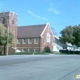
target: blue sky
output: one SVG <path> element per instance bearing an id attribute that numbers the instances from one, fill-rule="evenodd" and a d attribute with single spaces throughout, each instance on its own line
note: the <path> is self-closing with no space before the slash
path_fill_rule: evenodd
<path id="1" fill-rule="evenodd" d="M 61 30 L 65 28 L 66 26 L 73 25 L 71 26 L 80 24 L 80 0 L 0 0 L 0 12 L 4 11 L 2 10 L 7 11 L 11 11 L 16 13 L 17 15 L 18 13 L 18 25 L 21 26 L 28 25 L 43 24 L 48 23 L 46 22 L 50 23 L 50 26 L 54 28 L 54 31 L 58 34 L 59 34 Z"/>

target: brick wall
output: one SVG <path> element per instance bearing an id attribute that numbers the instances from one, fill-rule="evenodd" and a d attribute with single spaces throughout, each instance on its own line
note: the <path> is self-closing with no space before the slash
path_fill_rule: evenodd
<path id="1" fill-rule="evenodd" d="M 42 41 L 41 39 L 42 43 L 42 47 L 43 49 L 48 46 L 52 51 L 53 49 L 53 45 L 54 39 L 53 34 L 49 25 L 47 25 L 45 30 L 42 36 Z M 47 33 L 51 34 L 50 35 L 50 42 L 47 42 Z"/>
<path id="2" fill-rule="evenodd" d="M 31 38 L 32 40 L 32 44 L 29 44 L 28 41 L 28 37 L 26 40 L 26 44 L 24 44 L 22 43 L 22 39 L 20 39 L 20 44 L 17 44 L 17 48 L 22 51 L 22 49 L 26 49 L 25 50 L 27 53 L 29 48 L 30 50 L 31 48 L 32 52 L 34 52 L 34 49 L 38 49 L 38 52 L 40 52 L 40 38 L 38 38 L 38 44 L 34 44 L 34 39 L 36 38 Z"/>
<path id="3" fill-rule="evenodd" d="M 17 18 L 17 14 L 16 14 L 13 12 L 3 12 L 1 13 L 0 14 L 0 23 L 2 23 L 7 29 L 8 27 L 10 32 L 11 31 L 14 35 L 14 40 L 13 41 L 16 47 L 17 35 L 17 21 L 18 23 Z M 3 18 L 5 20 L 3 24 Z"/>

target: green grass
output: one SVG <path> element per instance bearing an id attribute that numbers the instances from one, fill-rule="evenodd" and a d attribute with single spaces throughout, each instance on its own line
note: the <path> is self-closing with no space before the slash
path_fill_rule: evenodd
<path id="1" fill-rule="evenodd" d="M 33 53 L 23 52 L 19 52 L 17 53 L 13 53 L 8 55 L 47 55 L 52 53 L 41 52 L 39 53 Z"/>

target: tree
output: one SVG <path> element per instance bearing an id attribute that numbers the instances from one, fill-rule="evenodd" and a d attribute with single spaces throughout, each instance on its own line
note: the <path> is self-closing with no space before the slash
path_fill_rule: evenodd
<path id="1" fill-rule="evenodd" d="M 63 43 L 70 42 L 68 43 L 74 44 L 78 46 L 80 46 L 80 25 L 78 26 L 68 26 L 61 31 L 60 34 L 61 34 L 60 41 Z"/>
<path id="2" fill-rule="evenodd" d="M 4 56 L 6 54 L 6 50 L 7 40 L 8 38 L 8 42 L 10 45 L 13 44 L 13 37 L 14 39 L 13 33 L 9 32 L 9 33 L 8 35 L 8 31 L 1 23 L 0 25 L 0 45 L 3 45 L 4 47 Z M 8 37 L 9 34 L 9 39 Z"/>
<path id="3" fill-rule="evenodd" d="M 2 39 L 4 35 L 6 29 L 1 23 L 0 26 L 0 45 L 2 45 Z"/>
<path id="4" fill-rule="evenodd" d="M 78 25 L 74 26 L 73 25 L 74 33 L 73 31 L 73 36 L 75 36 L 74 44 L 78 46 L 80 46 L 80 26 L 76 26 Z"/>

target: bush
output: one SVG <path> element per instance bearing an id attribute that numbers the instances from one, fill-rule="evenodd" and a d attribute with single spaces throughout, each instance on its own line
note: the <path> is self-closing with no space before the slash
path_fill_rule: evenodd
<path id="1" fill-rule="evenodd" d="M 67 50 L 59 50 L 60 53 L 71 54 L 80 54 L 80 51 L 73 51 L 69 50 L 71 51 Z"/>
<path id="2" fill-rule="evenodd" d="M 27 54 L 32 55 L 32 53 L 24 52 L 19 52 L 14 54 L 19 55 L 24 55 L 26 54 L 29 55 Z"/>
<path id="3" fill-rule="evenodd" d="M 45 47 L 43 52 L 51 53 L 50 49 L 47 45 L 47 47 Z"/>
<path id="4" fill-rule="evenodd" d="M 33 51 L 32 53 L 24 52 L 16 52 L 18 53 L 8 54 L 11 55 L 33 55 Z M 34 53 L 34 55 L 47 55 L 46 52 L 37 52 L 39 53 Z"/>

